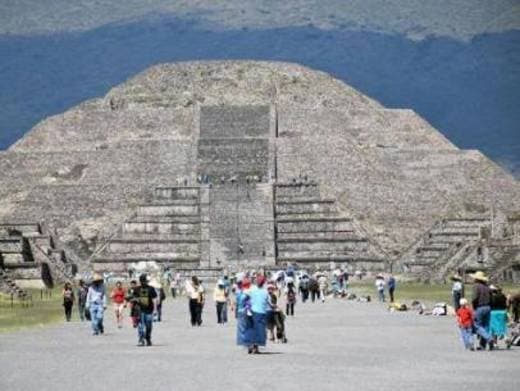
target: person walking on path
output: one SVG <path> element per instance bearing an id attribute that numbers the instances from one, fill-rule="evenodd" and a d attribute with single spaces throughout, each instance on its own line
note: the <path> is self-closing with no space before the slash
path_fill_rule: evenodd
<path id="1" fill-rule="evenodd" d="M 310 279 L 309 277 L 309 290 L 311 298 L 311 300 L 313 303 L 317 300 L 319 300 L 319 285 L 317 280 L 315 277 L 311 277 Z"/>
<path id="2" fill-rule="evenodd" d="M 394 294 L 396 286 L 396 281 L 393 275 L 390 275 L 388 282 L 388 290 L 391 304 L 392 303 L 394 302 Z"/>
<path id="3" fill-rule="evenodd" d="M 491 297 L 491 301 L 490 305 L 491 309 L 490 316 L 490 322 L 489 331 L 496 345 L 499 338 L 502 339 L 506 337 L 507 333 L 508 314 L 507 313 L 507 300 L 506 296 L 502 293 L 502 289 L 498 286 L 490 285 Z"/>
<path id="4" fill-rule="evenodd" d="M 253 350 L 254 336 L 253 314 L 251 310 L 251 300 L 249 294 L 251 287 L 250 280 L 244 277 L 240 277 L 236 283 L 235 293 L 237 324 L 237 345 L 248 347 L 248 353 L 251 354 Z"/>
<path id="5" fill-rule="evenodd" d="M 489 327 L 491 307 L 491 293 L 487 284 L 488 279 L 482 271 L 479 271 L 472 275 L 475 282 L 473 287 L 472 302 L 474 313 L 474 320 L 476 332 L 480 337 L 480 347 L 484 350 L 487 344 L 492 351 L 494 347 L 494 342 L 490 333 L 489 332 Z"/>
<path id="6" fill-rule="evenodd" d="M 321 274 L 318 279 L 319 292 L 319 296 L 323 304 L 324 301 L 325 303 L 325 297 L 327 289 L 328 282 L 327 281 L 327 277 L 323 274 Z"/>
<path id="7" fill-rule="evenodd" d="M 158 279 L 153 279 L 151 283 L 149 285 L 153 287 L 156 291 L 157 297 L 157 301 L 156 310 L 153 321 L 161 322 L 162 320 L 162 304 L 166 298 L 166 295 L 161 283 Z"/>
<path id="8" fill-rule="evenodd" d="M 103 282 L 104 280 L 102 275 L 95 273 L 93 277 L 92 283 L 88 290 L 86 304 L 86 306 L 90 312 L 92 329 L 94 335 L 104 334 L 104 327 L 103 323 L 104 313 L 107 305 L 107 301 Z"/>
<path id="9" fill-rule="evenodd" d="M 249 353 L 258 354 L 260 346 L 265 346 L 267 337 L 266 332 L 266 316 L 268 309 L 268 291 L 264 288 L 265 278 L 262 274 L 256 277 L 256 286 L 252 288 L 249 294 L 251 301 L 251 308 L 253 324 L 253 343 L 250 349 Z"/>
<path id="10" fill-rule="evenodd" d="M 473 312 L 469 306 L 467 300 L 464 298 L 460 298 L 459 308 L 456 312 L 458 325 L 460 330 L 462 340 L 465 348 L 469 350 L 474 350 L 473 337 Z"/>
<path id="11" fill-rule="evenodd" d="M 135 305 L 138 307 L 139 317 L 137 331 L 138 329 L 138 346 L 150 346 L 152 345 L 152 331 L 153 319 L 157 304 L 157 294 L 155 288 L 154 288 L 148 284 L 148 278 L 146 274 L 141 274 L 139 278 L 140 285 L 133 290 L 133 297 Z"/>
<path id="12" fill-rule="evenodd" d="M 302 303 L 304 303 L 308 300 L 309 296 L 309 275 L 305 274 L 301 276 L 299 286 L 299 290 L 301 295 Z"/>
<path id="13" fill-rule="evenodd" d="M 86 301 L 88 292 L 88 288 L 85 283 L 81 278 L 79 281 L 79 285 L 77 289 L 77 299 L 79 315 L 80 321 L 84 321 L 85 319 Z"/>
<path id="14" fill-rule="evenodd" d="M 124 309 L 126 306 L 125 301 L 126 293 L 120 281 L 118 281 L 115 287 L 111 293 L 111 298 L 113 305 L 116 321 L 117 326 L 119 329 L 123 327 L 123 323 Z"/>
<path id="15" fill-rule="evenodd" d="M 189 306 L 191 325 L 194 326 L 201 326 L 202 322 L 202 309 L 204 302 L 204 290 L 197 277 L 193 276 L 191 280 L 186 282 L 186 293 L 189 299 Z"/>
<path id="16" fill-rule="evenodd" d="M 284 290 L 286 302 L 286 315 L 289 316 L 294 316 L 294 308 L 296 301 L 296 289 L 293 282 L 292 281 L 287 284 L 287 285 Z"/>
<path id="17" fill-rule="evenodd" d="M 452 293 L 453 303 L 455 311 L 459 310 L 460 304 L 460 299 L 464 297 L 464 286 L 462 281 L 462 277 L 457 274 L 450 277 L 453 282 L 452 289 Z"/>
<path id="18" fill-rule="evenodd" d="M 65 317 L 67 322 L 70 322 L 72 314 L 72 310 L 75 299 L 75 297 L 74 292 L 70 283 L 66 282 L 62 293 L 63 301 L 63 305 L 65 313 Z"/>
<path id="19" fill-rule="evenodd" d="M 225 284 L 223 280 L 219 279 L 215 287 L 213 295 L 214 300 L 216 305 L 217 319 L 217 324 L 225 324 L 227 321 L 227 313 L 226 315 L 227 310 L 226 306 L 227 300 L 227 296 Z"/>
<path id="20" fill-rule="evenodd" d="M 384 295 L 385 287 L 385 283 L 384 276 L 380 274 L 376 276 L 375 285 L 378 293 L 379 301 L 381 302 L 385 302 L 385 293 Z"/>
<path id="21" fill-rule="evenodd" d="M 178 272 L 174 273 L 173 273 L 170 278 L 170 287 L 171 295 L 174 300 L 179 293 L 178 291 L 180 287 L 180 273 Z"/>

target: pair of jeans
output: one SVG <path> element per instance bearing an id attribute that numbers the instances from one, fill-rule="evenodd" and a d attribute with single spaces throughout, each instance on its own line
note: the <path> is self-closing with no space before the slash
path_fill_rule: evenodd
<path id="1" fill-rule="evenodd" d="M 226 323 L 227 321 L 227 312 L 226 303 L 224 302 L 216 302 L 217 319 L 217 323 L 221 324 L 222 323 Z"/>
<path id="2" fill-rule="evenodd" d="M 153 319 L 153 313 L 146 313 L 142 310 L 139 316 L 138 329 L 138 343 L 144 343 L 145 339 L 147 343 L 151 343 L 151 338 Z"/>
<path id="3" fill-rule="evenodd" d="M 385 302 L 385 297 L 384 290 L 378 290 L 379 298 L 379 299 L 381 302 Z"/>
<path id="4" fill-rule="evenodd" d="M 462 297 L 462 293 L 459 291 L 453 291 L 452 295 L 453 297 L 453 302 L 455 311 L 457 311 L 460 307 L 460 300 Z"/>
<path id="5" fill-rule="evenodd" d="M 480 343 L 481 347 L 485 347 L 487 342 L 488 344 L 492 339 L 491 334 L 487 331 L 489 330 L 490 314 L 491 311 L 490 306 L 481 306 L 476 309 L 474 313 L 474 320 L 476 332 L 481 338 Z"/>
<path id="6" fill-rule="evenodd" d="M 81 321 L 84 321 L 85 319 L 85 303 L 79 303 L 78 305 L 79 317 Z"/>
<path id="7" fill-rule="evenodd" d="M 191 320 L 191 325 L 194 326 L 200 326 L 202 323 L 202 306 L 197 299 L 190 299 L 189 301 L 189 305 Z"/>
<path id="8" fill-rule="evenodd" d="M 287 303 L 286 306 L 286 315 L 289 316 L 289 315 L 294 316 L 294 307 L 295 303 L 293 302 L 291 303 Z"/>
<path id="9" fill-rule="evenodd" d="M 460 327 L 461 338 L 466 349 L 470 349 L 473 348 L 473 329 L 470 325 L 470 327 Z"/>
<path id="10" fill-rule="evenodd" d="M 95 335 L 102 334 L 104 331 L 103 321 L 104 313 L 104 308 L 102 304 L 91 304 L 90 306 L 91 322 L 92 329 Z"/>
<path id="11" fill-rule="evenodd" d="M 302 302 L 306 302 L 309 297 L 309 290 L 307 289 L 301 289 Z"/>

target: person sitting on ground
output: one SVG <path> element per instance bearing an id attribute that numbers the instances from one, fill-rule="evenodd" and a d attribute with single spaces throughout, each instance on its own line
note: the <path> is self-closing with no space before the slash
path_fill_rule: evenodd
<path id="1" fill-rule="evenodd" d="M 460 330 L 461 338 L 465 348 L 469 350 L 474 350 L 473 335 L 473 312 L 469 306 L 467 301 L 465 298 L 461 298 L 459 304 L 459 308 L 456 313 L 458 325 Z"/>

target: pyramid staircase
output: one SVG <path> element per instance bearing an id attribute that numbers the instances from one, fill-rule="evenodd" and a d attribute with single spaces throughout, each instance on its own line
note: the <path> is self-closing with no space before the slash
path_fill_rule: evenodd
<path id="1" fill-rule="evenodd" d="M 367 237 L 363 235 L 352 218 L 341 215 L 338 210 L 336 200 L 321 198 L 319 186 L 316 182 L 301 182 L 279 183 L 274 184 L 275 198 L 275 228 L 276 260 L 278 264 L 288 263 L 304 265 L 314 265 L 318 267 L 324 263 L 328 269 L 331 262 L 338 264 L 343 264 L 354 270 L 385 270 L 385 258 L 377 252 Z"/>
<path id="2" fill-rule="evenodd" d="M 56 247 L 51 235 L 43 229 L 41 223 L 25 222 L 7 223 L 0 223 L 0 250 L 1 268 L 15 280 L 21 283 L 25 280 L 42 281 L 48 287 L 52 287 L 54 282 L 70 280 L 74 275 L 75 266 L 68 259 L 64 250 Z"/>
<path id="3" fill-rule="evenodd" d="M 489 217 L 459 217 L 446 219 L 438 222 L 406 250 L 397 262 L 401 271 L 424 276 L 426 278 L 444 279 L 449 273 L 457 270 L 468 252 L 482 239 L 482 229 L 490 227 L 491 223 Z"/>
<path id="4" fill-rule="evenodd" d="M 152 267 L 170 267 L 182 273 L 188 274 L 195 270 L 200 269 L 201 257 L 201 187 L 157 187 L 150 202 L 137 206 L 135 215 L 123 223 L 114 237 L 108 239 L 101 249 L 97 251 L 91 260 L 94 271 L 124 274 L 139 267 L 139 263 L 147 262 Z"/>

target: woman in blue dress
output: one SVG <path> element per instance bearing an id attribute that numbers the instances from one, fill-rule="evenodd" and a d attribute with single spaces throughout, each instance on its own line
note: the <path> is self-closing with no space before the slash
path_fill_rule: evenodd
<path id="1" fill-rule="evenodd" d="M 248 353 L 252 353 L 253 349 L 253 319 L 251 309 L 251 302 L 249 292 L 251 285 L 249 279 L 245 279 L 237 282 L 237 288 L 235 293 L 236 297 L 237 330 L 237 344 L 240 346 L 246 346 L 248 349 Z"/>

